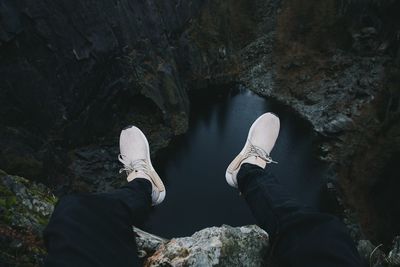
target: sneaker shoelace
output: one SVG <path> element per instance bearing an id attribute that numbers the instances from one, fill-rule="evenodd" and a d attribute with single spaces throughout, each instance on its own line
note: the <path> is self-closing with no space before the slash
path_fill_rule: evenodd
<path id="1" fill-rule="evenodd" d="M 246 158 L 252 156 L 259 157 L 265 161 L 269 164 L 269 163 L 273 163 L 278 164 L 278 162 L 274 161 L 265 150 L 250 143 L 250 148 L 246 155 Z"/>
<path id="2" fill-rule="evenodd" d="M 135 171 L 136 172 L 142 172 L 149 176 L 150 178 L 150 171 L 148 167 L 148 165 L 144 159 L 140 159 L 136 160 L 130 162 L 127 160 L 125 155 L 119 154 L 118 158 L 120 162 L 125 166 L 119 170 L 119 173 L 122 173 L 124 170 L 128 175 L 131 173 Z"/>

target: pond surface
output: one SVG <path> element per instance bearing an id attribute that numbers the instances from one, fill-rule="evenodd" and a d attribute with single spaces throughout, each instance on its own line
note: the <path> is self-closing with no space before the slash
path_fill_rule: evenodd
<path id="1" fill-rule="evenodd" d="M 225 169 L 242 148 L 245 142 L 249 128 L 256 118 L 262 114 L 269 111 L 273 112 L 279 116 L 281 121 L 281 131 L 277 142 L 271 156 L 280 164 L 272 164 L 268 166 L 296 198 L 305 204 L 320 208 L 323 181 L 324 165 L 316 159 L 312 144 L 316 139 L 310 126 L 296 115 L 291 109 L 275 102 L 261 97 L 245 89 L 233 89 L 217 93 L 202 92 L 191 95 L 191 114 L 188 132 L 184 135 L 175 138 L 169 147 L 160 152 L 154 162 L 155 167 L 166 185 L 167 193 L 165 201 L 154 209 L 147 222 L 145 229 L 150 232 L 167 238 L 191 235 L 195 232 L 206 227 L 227 225 L 236 226 L 256 223 L 243 198 L 239 194 L 237 190 L 228 186 L 225 180 Z"/>

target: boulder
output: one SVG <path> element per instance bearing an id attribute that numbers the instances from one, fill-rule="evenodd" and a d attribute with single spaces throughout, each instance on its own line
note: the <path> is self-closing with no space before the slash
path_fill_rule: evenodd
<path id="1" fill-rule="evenodd" d="M 47 224 L 54 207 L 56 199 L 45 186 L 40 184 L 31 182 L 22 177 L 10 175 L 0 170 L 0 265 L 7 263 L 5 266 L 40 266 L 43 262 L 45 251 L 42 239 L 42 232 Z"/>
<path id="2" fill-rule="evenodd" d="M 197 232 L 190 237 L 176 238 L 161 244 L 155 253 L 145 261 L 145 266 L 175 266 L 179 267 L 190 266 L 200 266 L 204 267 L 213 266 L 266 266 L 265 258 L 269 247 L 269 243 L 268 234 L 263 230 L 257 226 L 253 225 L 252 226 L 234 227 L 224 225 L 221 227 L 215 227 L 207 228 Z"/>

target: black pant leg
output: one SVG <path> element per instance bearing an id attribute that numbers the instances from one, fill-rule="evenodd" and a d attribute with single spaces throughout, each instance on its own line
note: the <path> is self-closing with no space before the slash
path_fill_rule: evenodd
<path id="1" fill-rule="evenodd" d="M 85 266 L 139 266 L 137 251 L 132 225 L 141 223 L 151 208 L 151 183 L 144 179 L 136 179 L 121 188 L 109 193 L 66 196 L 59 201 L 47 227 L 44 232 L 44 237 L 48 255 L 45 262 L 45 266 L 72 266 L 76 267 Z"/>
<path id="2" fill-rule="evenodd" d="M 239 188 L 242 193 L 260 226 L 270 234 L 271 241 L 274 247 L 273 254 L 279 266 L 302 266 L 306 267 L 361 266 L 362 264 L 354 243 L 350 237 L 345 226 L 335 217 L 331 215 L 319 213 L 307 207 L 301 205 L 293 198 L 270 172 L 255 165 L 247 164 L 243 164 L 238 174 L 238 182 Z"/>

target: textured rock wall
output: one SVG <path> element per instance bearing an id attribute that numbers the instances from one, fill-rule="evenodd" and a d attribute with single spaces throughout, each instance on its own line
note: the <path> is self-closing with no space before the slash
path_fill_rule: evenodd
<path id="1" fill-rule="evenodd" d="M 224 84 L 235 80 L 237 69 L 231 62 L 235 51 L 251 39 L 253 5 L 247 1 L 171 1 L 165 2 L 128 0 L 107 2 L 99 1 L 56 1 L 49 3 L 42 1 L 7 1 L 0 4 L 0 78 L 0 166 L 10 172 L 55 185 L 85 181 L 76 187 L 98 187 L 92 185 L 94 177 L 103 176 L 105 181 L 115 175 L 116 167 L 111 163 L 108 171 L 101 173 L 93 172 L 98 162 L 116 157 L 117 136 L 122 127 L 134 123 L 142 128 L 151 141 L 153 151 L 165 146 L 173 136 L 186 131 L 189 107 L 186 91 L 192 88 L 203 88 L 211 84 Z M 98 186 L 100 190 L 109 186 L 107 181 Z"/>
<path id="2" fill-rule="evenodd" d="M 7 79 L 2 80 L 2 93 L 8 97 L 1 100 L 14 100 L 14 103 L 7 103 L 8 109 L 2 106 L 2 114 L 9 114 L 10 104 L 14 104 L 14 116 L 19 116 L 39 130 L 44 131 L 65 120 L 73 121 L 83 112 L 87 112 L 88 106 L 99 101 L 103 98 L 110 99 L 123 87 L 135 94 L 140 92 L 153 100 L 162 111 L 168 111 L 175 107 L 179 111 L 185 111 L 187 107 L 184 91 L 174 79 L 175 73 L 174 59 L 171 35 L 179 32 L 192 16 L 198 12 L 201 1 L 171 1 L 167 4 L 153 1 L 115 1 L 111 2 L 93 1 L 60 1 L 49 3 L 42 1 L 2 1 L 1 11 L 2 17 L 1 39 L 2 77 Z M 135 86 L 135 78 L 145 83 L 140 75 L 146 67 L 160 74 L 160 87 L 152 85 L 146 88 Z M 176 83 L 170 92 L 163 91 L 162 83 L 167 83 L 166 79 L 171 79 L 171 83 Z M 2 117 L 2 122 L 15 123 L 12 117 Z M 125 62 L 126 57 L 133 57 L 133 61 Z M 130 62 L 134 66 L 124 66 Z"/>
<path id="3" fill-rule="evenodd" d="M 400 211 L 394 188 L 398 187 L 395 165 L 398 161 L 399 141 L 399 82 L 400 24 L 398 15 L 400 8 L 399 1 L 315 1 L 285 0 L 275 10 L 275 27 L 268 31 L 260 30 L 257 39 L 242 50 L 242 57 L 247 63 L 241 73 L 241 78 L 245 84 L 260 94 L 274 97 L 291 106 L 302 116 L 307 119 L 321 136 L 320 152 L 321 158 L 332 164 L 332 179 L 339 179 L 347 200 L 358 212 L 369 236 L 389 244 L 395 234 L 399 233 L 397 215 Z"/>
<path id="4" fill-rule="evenodd" d="M 134 121 L 140 124 L 153 126 L 161 125 L 167 137 L 186 130 L 188 101 L 175 61 L 177 57 L 174 41 L 188 21 L 199 11 L 202 1 L 171 1 L 167 3 L 155 1 L 54 1 L 50 3 L 43 1 L 11 1 L 5 0 L 0 3 L 0 78 L 0 161 L 3 168 L 35 178 L 45 173 L 46 157 L 50 157 L 55 163 L 58 147 L 83 145 L 108 136 L 115 136 L 123 126 Z"/>
<path id="5" fill-rule="evenodd" d="M 317 131 L 323 134 L 328 139 L 322 146 L 327 161 L 334 162 L 347 200 L 358 211 L 365 230 L 369 237 L 389 245 L 395 235 L 399 233 L 399 222 L 396 215 L 400 212 L 393 189 L 399 185 L 395 180 L 395 170 L 393 161 L 397 161 L 400 148 L 399 139 L 399 79 L 400 75 L 398 57 L 400 50 L 400 40 L 398 36 L 400 29 L 400 22 L 397 14 L 400 10 L 399 2 L 393 1 L 384 2 L 374 1 L 326 1 L 322 2 L 304 1 L 295 1 L 302 7 L 296 9 L 288 2 L 278 18 L 278 29 L 276 50 L 277 62 L 276 75 L 280 88 L 289 91 L 294 103 L 311 122 Z"/>

